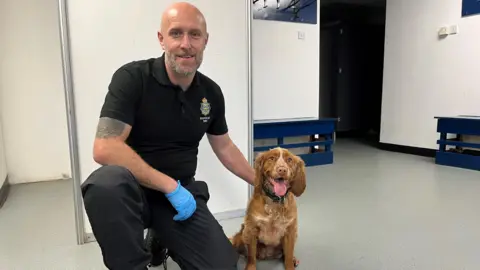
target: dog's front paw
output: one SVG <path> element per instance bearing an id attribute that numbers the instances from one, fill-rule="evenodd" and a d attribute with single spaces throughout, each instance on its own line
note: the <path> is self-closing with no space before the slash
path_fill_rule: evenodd
<path id="1" fill-rule="evenodd" d="M 285 269 L 288 270 L 294 270 L 299 264 L 300 262 L 295 256 L 292 261 L 293 262 L 287 261 L 285 261 Z"/>
<path id="2" fill-rule="evenodd" d="M 296 268 L 299 264 L 300 262 L 295 256 L 293 260 L 294 264 L 294 268 Z"/>
<path id="3" fill-rule="evenodd" d="M 246 264 L 245 270 L 256 270 L 256 265 L 254 264 L 248 264 L 247 266 Z"/>

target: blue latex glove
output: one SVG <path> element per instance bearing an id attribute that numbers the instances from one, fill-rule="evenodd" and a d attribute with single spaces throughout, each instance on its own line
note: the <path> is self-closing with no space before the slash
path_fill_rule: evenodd
<path id="1" fill-rule="evenodd" d="M 178 185 L 176 189 L 172 192 L 165 195 L 175 209 L 177 210 L 178 214 L 173 217 L 174 221 L 182 221 L 187 219 L 192 216 L 196 209 L 196 202 L 192 194 L 186 189 L 181 185 L 180 181 L 178 181 Z"/>

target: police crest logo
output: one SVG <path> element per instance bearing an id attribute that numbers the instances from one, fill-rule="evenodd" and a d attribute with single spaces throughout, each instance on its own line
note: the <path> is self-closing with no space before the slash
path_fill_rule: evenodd
<path id="1" fill-rule="evenodd" d="M 204 123 L 209 122 L 207 121 L 211 118 L 207 115 L 209 115 L 211 108 L 211 106 L 207 99 L 204 97 L 201 102 L 200 106 L 200 110 L 203 116 L 199 118 L 201 119 L 200 120 L 204 122 Z"/>
<path id="2" fill-rule="evenodd" d="M 201 104 L 200 108 L 201 112 L 204 116 L 207 116 L 210 112 L 210 108 L 211 108 L 209 103 L 208 102 L 206 98 L 203 98 Z"/>

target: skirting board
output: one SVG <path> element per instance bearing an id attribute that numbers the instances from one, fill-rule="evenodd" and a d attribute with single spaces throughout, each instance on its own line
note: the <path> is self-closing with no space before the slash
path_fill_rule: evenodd
<path id="1" fill-rule="evenodd" d="M 8 177 L 8 175 L 7 175 L 3 184 L 0 188 L 0 209 L 2 208 L 7 199 L 9 195 L 10 189 L 10 185 Z"/>
<path id="2" fill-rule="evenodd" d="M 318 120 L 320 118 L 316 117 L 300 117 L 298 118 L 277 119 L 270 119 L 254 120 L 254 124 L 271 123 L 289 122 L 304 121 Z"/>
<path id="3" fill-rule="evenodd" d="M 236 218 L 240 218 L 244 216 L 245 214 L 246 209 L 236 209 L 238 210 L 233 210 L 229 211 L 221 212 L 214 214 L 214 217 L 219 221 L 232 219 Z M 93 233 L 87 233 L 85 242 L 87 243 L 94 242 L 96 241 L 94 236 Z"/>
<path id="4" fill-rule="evenodd" d="M 219 221 L 226 220 L 243 217 L 245 215 L 246 209 L 239 209 L 235 210 L 232 210 L 218 213 L 214 214 L 214 217 Z"/>
<path id="5" fill-rule="evenodd" d="M 378 143 L 378 148 L 382 150 L 401 153 L 414 155 L 426 157 L 435 157 L 436 151 L 437 150 L 431 149 L 423 148 L 407 146 L 393 144 L 383 143 Z"/>

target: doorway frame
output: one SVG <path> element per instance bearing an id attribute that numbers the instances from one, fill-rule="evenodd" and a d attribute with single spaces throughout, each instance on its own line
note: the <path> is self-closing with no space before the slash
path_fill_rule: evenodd
<path id="1" fill-rule="evenodd" d="M 79 154 L 77 132 L 77 126 L 75 108 L 75 101 L 72 78 L 70 42 L 68 18 L 67 0 L 58 0 L 58 9 L 59 29 L 62 60 L 62 65 L 64 89 L 67 121 L 69 142 L 70 165 L 73 183 L 73 189 L 74 207 L 76 231 L 77 244 L 81 245 L 86 243 L 87 239 L 84 224 L 84 218 L 83 201 L 80 188 L 81 186 Z"/>

